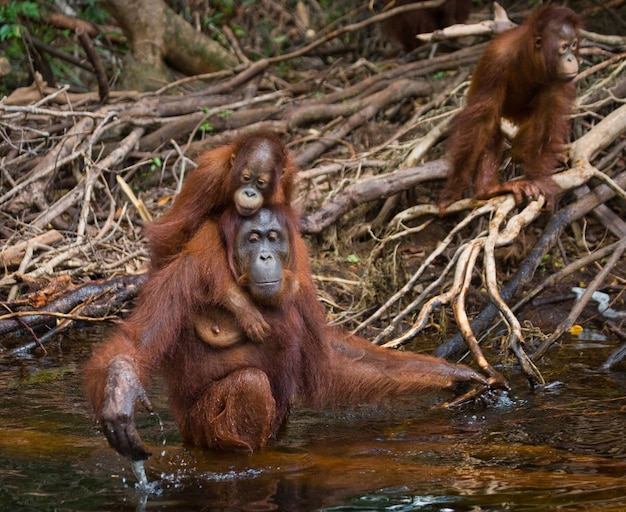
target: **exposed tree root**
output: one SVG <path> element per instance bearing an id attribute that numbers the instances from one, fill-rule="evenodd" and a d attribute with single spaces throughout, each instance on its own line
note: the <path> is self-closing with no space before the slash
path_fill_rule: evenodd
<path id="1" fill-rule="evenodd" d="M 592 195 L 600 196 L 596 201 L 585 200 L 585 207 L 578 202 L 562 211 L 547 225 L 543 236 L 520 267 L 517 274 L 501 292 L 498 286 L 495 249 L 512 243 L 524 227 L 531 224 L 540 214 L 544 199 L 532 202 L 515 214 L 516 206 L 512 196 L 498 197 L 471 212 L 455 227 L 406 284 L 382 306 L 359 325 L 357 331 L 377 320 L 391 307 L 411 291 L 414 285 L 424 274 L 430 263 L 444 252 L 457 233 L 478 217 L 490 214 L 488 233 L 480 234 L 464 244 L 438 278 L 403 309 L 374 341 L 379 343 L 394 332 L 405 318 L 423 304 L 418 317 L 408 330 L 396 338 L 386 342 L 383 346 L 396 347 L 414 338 L 423 330 L 435 307 L 452 304 L 459 332 L 479 366 L 490 376 L 494 370 L 487 363 L 478 345 L 475 332 L 484 330 L 498 312 L 508 329 L 507 346 L 516 357 L 522 370 L 532 385 L 546 383 L 533 360 L 543 355 L 549 346 L 572 325 L 591 296 L 620 258 L 626 246 L 624 240 L 616 245 L 610 261 L 589 286 L 588 292 L 582 297 L 577 306 L 558 328 L 539 348 L 532 359 L 525 352 L 521 324 L 506 301 L 510 300 L 519 286 L 529 281 L 540 260 L 559 234 L 567 225 L 615 195 L 625 197 L 620 178 L 612 179 L 590 165 L 585 158 L 594 153 L 626 130 L 626 105 L 610 115 L 573 146 L 572 155 L 578 158 L 575 167 L 554 177 L 564 190 L 581 186 L 593 177 L 602 179 L 607 185 L 599 186 Z M 482 312 L 472 326 L 465 310 L 465 299 L 478 256 L 482 250 L 484 283 L 492 304 Z M 401 226 L 405 219 L 433 212 L 417 205 L 392 221 L 392 226 Z M 459 350 L 458 338 L 453 338 L 438 348 L 438 354 L 449 356 Z M 439 289 L 446 276 L 454 271 L 454 277 L 447 290 L 432 296 L 433 289 Z"/>

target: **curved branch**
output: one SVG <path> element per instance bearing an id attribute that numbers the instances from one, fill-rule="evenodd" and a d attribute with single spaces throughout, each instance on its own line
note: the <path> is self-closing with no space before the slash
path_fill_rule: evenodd
<path id="1" fill-rule="evenodd" d="M 488 213 L 493 210 L 494 206 L 501 198 L 499 198 L 478 208 L 465 218 L 460 221 L 437 247 L 426 259 L 417 271 L 413 275 L 409 281 L 372 315 L 360 324 L 353 332 L 357 332 L 382 316 L 384 312 L 410 291 L 429 265 L 449 247 L 457 233 L 467 226 L 475 219 Z"/>
<path id="2" fill-rule="evenodd" d="M 582 198 L 557 212 L 548 223 L 542 235 L 519 267 L 517 271 L 502 289 L 500 293 L 503 300 L 507 301 L 511 300 L 519 288 L 530 282 L 544 255 L 554 244 L 564 229 L 574 221 L 581 218 L 595 208 L 598 204 L 602 204 L 615 196 L 615 192 L 606 185 L 600 185 Z M 453 358 L 463 350 L 464 346 L 462 337 L 457 334 L 438 346 L 434 352 L 438 357 Z M 471 325 L 474 332 L 479 332 L 485 329 L 493 320 L 497 314 L 497 310 L 494 305 L 490 304 L 475 318 Z M 626 183 L 626 171 L 614 179 L 622 188 Z"/>
<path id="3" fill-rule="evenodd" d="M 498 290 L 496 270 L 495 251 L 498 240 L 506 243 L 510 242 L 510 237 L 503 236 L 499 229 L 500 225 L 504 222 L 507 216 L 515 206 L 515 202 L 512 196 L 508 196 L 506 201 L 502 202 L 490 221 L 489 228 L 489 234 L 484 245 L 484 263 L 486 287 L 490 297 L 507 324 L 509 329 L 508 347 L 516 356 L 521 366 L 523 373 L 528 377 L 532 384 L 545 384 L 545 381 L 537 368 L 526 354 L 521 346 L 523 339 L 522 331 L 520 322 L 502 298 Z M 534 207 L 534 212 L 536 216 L 544 202 L 542 197 L 541 201 L 532 201 L 527 208 Z M 509 225 L 509 235 L 513 232 Z M 519 234 L 520 227 L 515 231 Z"/>
<path id="4" fill-rule="evenodd" d="M 348 186 L 330 200 L 324 207 L 312 213 L 301 216 L 302 232 L 308 234 L 315 234 L 320 233 L 334 222 L 341 216 L 360 204 L 385 198 L 407 189 L 421 182 L 432 179 L 445 177 L 449 168 L 448 164 L 444 159 L 428 162 L 420 166 L 404 169 L 362 180 Z"/>

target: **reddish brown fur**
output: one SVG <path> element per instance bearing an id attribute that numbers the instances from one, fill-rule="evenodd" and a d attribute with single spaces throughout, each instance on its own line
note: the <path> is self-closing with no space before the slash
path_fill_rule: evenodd
<path id="1" fill-rule="evenodd" d="M 278 137 L 270 133 L 260 133 L 253 135 L 245 135 L 228 144 L 203 153 L 198 160 L 198 166 L 188 176 L 169 210 L 159 219 L 146 227 L 151 257 L 151 266 L 158 269 L 179 253 L 183 246 L 193 235 L 195 230 L 209 216 L 218 217 L 233 201 L 233 197 L 239 185 L 239 177 L 233 168 L 241 161 L 245 161 L 248 156 L 261 141 L 268 141 L 274 149 L 272 156 L 275 160 L 273 181 L 263 205 L 282 204 L 290 204 L 295 186 L 297 167 L 290 154 Z"/>
<path id="2" fill-rule="evenodd" d="M 234 195 L 240 185 L 240 175 L 246 163 L 262 144 L 269 144 L 270 155 L 265 151 L 260 152 L 264 157 L 269 155 L 272 172 L 271 185 L 263 193 L 263 203 L 267 205 L 279 204 L 288 205 L 292 199 L 297 172 L 297 168 L 288 150 L 276 136 L 270 133 L 260 133 L 240 137 L 231 144 L 208 151 L 201 155 L 197 167 L 185 181 L 171 208 L 158 220 L 147 226 L 152 272 L 160 269 L 179 254 L 201 223 L 213 223 L 212 227 L 205 226 L 205 233 L 211 232 L 211 236 L 201 236 L 204 254 L 217 256 L 211 263 L 211 271 L 223 281 L 223 286 L 205 291 L 203 297 L 206 302 L 219 304 L 233 312 L 238 322 L 249 336 L 258 341 L 264 340 L 269 332 L 269 327 L 261 314 L 246 294 L 242 292 L 230 275 L 228 263 L 222 258 L 223 250 L 217 225 L 219 216 L 228 210 L 232 213 L 227 218 L 237 215 L 234 205 Z"/>
<path id="3" fill-rule="evenodd" d="M 474 72 L 465 107 L 456 119 L 449 140 L 449 151 L 452 169 L 439 202 L 442 209 L 462 197 L 464 191 L 473 185 L 473 197 L 484 199 L 506 192 L 514 192 L 519 203 L 523 196 L 544 194 L 550 201 L 559 190 L 551 175 L 562 157 L 570 129 L 567 117 L 575 98 L 575 84 L 571 81 L 565 81 L 555 76 L 558 58 L 557 45 L 559 37 L 556 31 L 565 25 L 572 27 L 578 36 L 581 25 L 579 17 L 572 10 L 562 7 L 548 6 L 532 13 L 522 25 L 501 34 L 488 45 Z M 520 126 L 512 145 L 512 158 L 523 165 L 523 171 L 526 179 L 500 183 L 499 170 L 503 141 L 500 125 L 501 116 Z M 541 36 L 541 48 L 536 49 L 536 39 Z"/>
<path id="4" fill-rule="evenodd" d="M 392 17 L 386 21 L 385 27 L 389 35 L 400 43 L 406 51 L 411 51 L 422 44 L 415 36 L 422 33 L 428 33 L 458 23 L 464 23 L 468 18 L 471 8 L 471 0 L 448 0 L 441 7 L 411 11 Z M 415 3 L 422 3 L 422 1 L 408 0 L 395 0 L 386 5 L 387 9 Z"/>
<path id="5" fill-rule="evenodd" d="M 86 392 L 98 418 L 108 424 L 104 431 L 130 431 L 133 448 L 116 449 L 133 460 L 149 456 L 135 432 L 129 404 L 113 407 L 113 413 L 103 413 L 103 402 L 116 404 L 123 385 L 131 388 L 133 401 L 144 392 L 133 380 L 146 384 L 151 370 L 161 366 L 168 382 L 172 413 L 187 441 L 210 448 L 254 450 L 264 446 L 286 419 L 291 402 L 297 397 L 305 404 L 322 407 L 376 401 L 401 393 L 450 388 L 460 382 L 486 383 L 484 379 L 471 369 L 429 356 L 383 349 L 344 331 L 328 327 L 312 284 L 305 243 L 295 230 L 295 212 L 277 206 L 291 243 L 292 269 L 285 269 L 291 284 L 277 306 L 259 306 L 272 329 L 268 342 L 261 344 L 244 341 L 225 348 L 216 348 L 197 337 L 190 318 L 194 311 L 209 317 L 215 306 L 207 301 L 213 287 L 223 287 L 224 276 L 212 274 L 211 265 L 216 256 L 201 249 L 214 228 L 209 222 L 202 226 L 181 254 L 169 264 L 153 273 L 142 292 L 134 312 L 105 343 L 97 347 L 85 370 Z M 122 383 L 111 388 L 111 369 L 121 358 L 129 365 L 116 381 Z M 232 259 L 232 239 L 227 239 L 226 251 Z M 241 217 L 233 216 L 234 223 L 241 223 Z"/>

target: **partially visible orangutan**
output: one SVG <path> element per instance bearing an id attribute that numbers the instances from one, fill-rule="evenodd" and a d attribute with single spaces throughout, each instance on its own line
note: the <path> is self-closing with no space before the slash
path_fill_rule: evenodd
<path id="1" fill-rule="evenodd" d="M 468 367 L 430 356 L 384 349 L 327 324 L 320 304 L 300 282 L 310 280 L 310 275 L 300 275 L 298 260 L 308 256 L 289 208 L 277 205 L 248 217 L 236 216 L 231 238 L 227 238 L 225 251 L 232 262 L 238 283 L 247 290 L 271 327 L 272 343 L 254 344 L 237 325 L 230 313 L 204 301 L 203 268 L 216 256 L 204 252 L 196 239 L 204 240 L 211 223 L 202 225 L 183 252 L 166 265 L 152 273 L 131 316 L 103 344 L 96 348 L 85 369 L 86 392 L 111 446 L 130 460 L 143 460 L 151 455 L 135 428 L 134 417 L 136 401 L 151 409 L 144 387 L 151 372 L 158 367 L 162 369 L 168 385 L 171 411 L 186 441 L 199 446 L 215 449 L 252 451 L 264 447 L 269 439 L 276 436 L 294 400 L 313 406 L 328 407 L 380 401 L 386 397 L 429 390 L 454 389 L 460 384 L 488 387 L 486 379 Z M 194 324 L 198 318 L 209 324 L 215 320 L 231 333 L 225 338 L 216 340 L 213 331 Z"/>
<path id="2" fill-rule="evenodd" d="M 231 219 L 234 214 L 244 216 L 252 215 L 264 205 L 279 204 L 288 205 L 292 198 L 297 170 L 290 154 L 278 137 L 269 133 L 260 133 L 241 137 L 231 144 L 205 152 L 199 159 L 198 166 L 185 181 L 171 208 L 159 219 L 146 227 L 151 257 L 151 267 L 153 271 L 162 267 L 178 255 L 200 225 L 204 222 L 212 222 L 211 232 L 203 240 L 205 254 L 216 255 L 207 271 L 212 275 L 205 278 L 206 283 L 219 281 L 219 286 L 213 286 L 204 298 L 210 302 L 225 307 L 236 315 L 237 321 L 251 339 L 258 341 L 264 341 L 271 329 L 254 303 L 236 284 L 231 276 L 223 254 L 222 244 L 217 223 L 220 215 L 230 212 L 226 217 Z M 212 328 L 219 329 L 217 324 Z"/>
<path id="3" fill-rule="evenodd" d="M 399 42 L 407 52 L 416 48 L 422 44 L 416 37 L 417 34 L 428 33 L 449 26 L 465 22 L 470 14 L 471 6 L 471 0 L 447 0 L 441 7 L 414 10 L 391 17 L 385 23 L 386 30 L 390 37 Z M 424 0 L 392 0 L 385 5 L 385 10 L 414 3 L 423 3 Z"/>
<path id="4" fill-rule="evenodd" d="M 147 226 L 152 268 L 159 268 L 181 251 L 184 245 L 193 235 L 195 230 L 209 216 L 216 218 L 228 207 L 234 204 L 239 214 L 245 216 L 254 214 L 262 205 L 281 204 L 290 204 L 294 190 L 297 168 L 288 150 L 276 135 L 269 133 L 259 133 L 239 137 L 234 142 L 203 153 L 199 158 L 197 168 L 192 171 L 184 182 L 180 193 L 175 199 L 170 209 L 159 219 Z"/>
<path id="5" fill-rule="evenodd" d="M 557 166 L 564 158 L 570 130 L 568 116 L 575 98 L 575 86 L 572 80 L 578 73 L 578 47 L 581 22 L 577 14 L 568 8 L 556 6 L 547 6 L 532 13 L 522 25 L 501 34 L 488 45 L 473 74 L 466 105 L 456 119 L 449 140 L 449 151 L 452 168 L 439 201 L 441 211 L 462 197 L 464 191 L 473 186 L 473 198 L 486 199 L 496 195 L 511 192 L 518 203 L 544 195 L 550 204 L 561 190 L 551 176 Z M 501 118 L 506 118 L 518 125 L 519 129 L 512 143 L 511 155 L 514 161 L 522 164 L 524 177 L 500 183 L 499 171 L 503 142 L 503 135 L 500 128 Z"/>

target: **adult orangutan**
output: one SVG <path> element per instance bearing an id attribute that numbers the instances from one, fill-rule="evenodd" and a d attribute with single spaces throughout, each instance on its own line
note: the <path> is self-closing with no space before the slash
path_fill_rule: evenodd
<path id="1" fill-rule="evenodd" d="M 473 198 L 484 199 L 508 192 L 513 193 L 518 204 L 524 199 L 533 200 L 542 194 L 550 204 L 560 190 L 551 176 L 559 162 L 563 160 L 570 131 L 568 116 L 575 97 L 575 86 L 572 81 L 578 71 L 578 47 L 581 22 L 577 14 L 568 8 L 557 6 L 547 6 L 532 13 L 523 24 L 501 34 L 488 45 L 473 74 L 467 97 L 467 104 L 456 119 L 449 140 L 449 152 L 452 168 L 439 201 L 441 210 L 462 197 L 463 191 L 473 185 Z M 500 123 L 502 116 L 518 125 L 518 131 L 512 143 L 511 155 L 513 160 L 522 164 L 524 177 L 500 183 L 499 172 L 503 141 Z"/>
<path id="2" fill-rule="evenodd" d="M 209 301 L 224 306 L 235 314 L 239 324 L 251 338 L 257 341 L 263 341 L 269 332 L 269 326 L 247 294 L 243 293 L 230 276 L 227 265 L 219 266 L 225 259 L 218 257 L 223 251 L 217 224 L 219 216 L 229 209 L 241 216 L 252 215 L 264 205 L 290 203 L 295 185 L 297 169 L 290 154 L 278 137 L 270 133 L 259 133 L 240 137 L 230 144 L 205 152 L 199 159 L 198 166 L 185 181 L 181 190 L 171 207 L 161 218 L 146 227 L 151 257 L 151 268 L 156 271 L 181 252 L 185 244 L 193 235 L 195 229 L 205 221 L 213 223 L 214 238 L 204 237 L 206 254 L 217 254 L 210 270 L 220 281 L 220 287 L 214 287 Z"/>
<path id="3" fill-rule="evenodd" d="M 422 44 L 416 37 L 417 34 L 428 33 L 458 23 L 464 23 L 470 14 L 471 6 L 471 0 L 447 0 L 440 7 L 414 10 L 391 17 L 385 23 L 386 30 L 390 36 L 401 44 L 406 51 L 411 51 Z M 392 0 L 384 8 L 388 9 L 414 3 L 423 3 L 423 0 Z"/>
<path id="4" fill-rule="evenodd" d="M 251 215 L 264 205 L 279 204 L 290 204 L 294 190 L 297 168 L 288 150 L 276 135 L 264 132 L 240 137 L 230 144 L 207 151 L 199 157 L 198 165 L 185 180 L 179 194 L 168 211 L 161 218 L 146 227 L 153 268 L 159 268 L 181 251 L 183 246 L 193 235 L 194 231 L 207 217 L 212 216 L 216 219 L 226 208 L 234 204 L 240 215 Z"/>
<path id="5" fill-rule="evenodd" d="M 251 342 L 229 312 L 204 301 L 203 270 L 215 256 L 202 250 L 202 240 L 213 233 L 210 222 L 202 225 L 180 255 L 151 275 L 131 316 L 103 344 L 96 348 L 85 369 L 86 392 L 111 446 L 131 460 L 142 460 L 151 456 L 135 428 L 134 415 L 136 401 L 151 409 L 144 386 L 151 372 L 158 367 L 162 369 L 168 384 L 171 411 L 186 441 L 213 449 L 253 451 L 266 445 L 286 419 L 292 401 L 298 399 L 305 404 L 321 407 L 375 401 L 402 393 L 455 388 L 459 383 L 487 386 L 486 379 L 468 367 L 429 356 L 384 349 L 326 324 L 321 306 L 299 282 L 310 280 L 310 276 L 300 274 L 306 252 L 303 241 L 298 235 L 294 216 L 288 208 L 278 205 L 270 209 L 264 208 L 251 217 L 235 216 L 232 237 L 225 239 L 228 258 L 232 261 L 238 282 L 249 292 L 271 327 L 271 342 L 260 344 Z M 216 320 L 232 335 L 222 339 L 201 325 Z"/>

